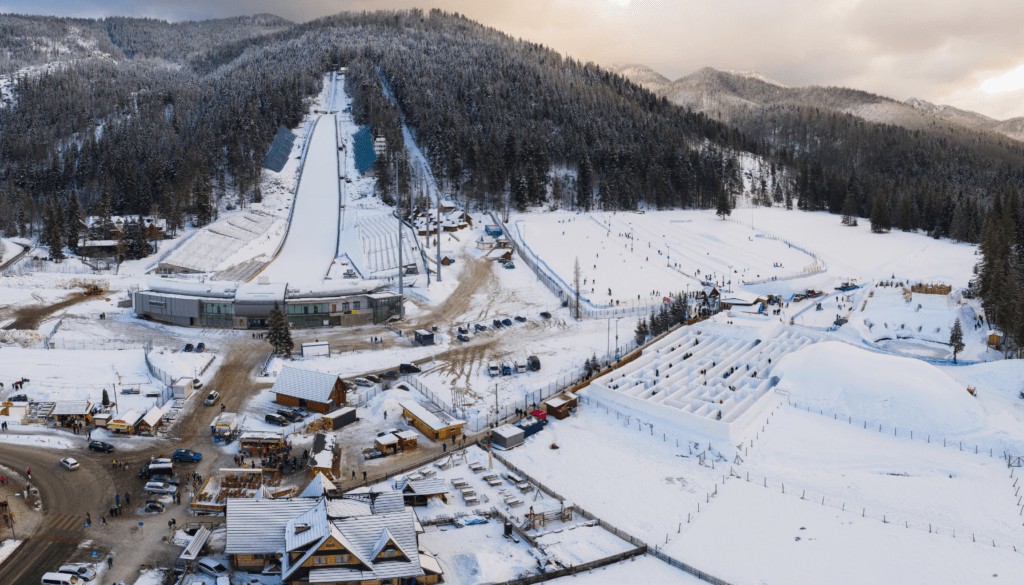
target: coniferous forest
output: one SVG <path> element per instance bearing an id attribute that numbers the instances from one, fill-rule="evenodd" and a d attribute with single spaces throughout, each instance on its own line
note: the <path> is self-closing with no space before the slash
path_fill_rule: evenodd
<path id="1" fill-rule="evenodd" d="M 757 160 L 762 171 L 751 193 L 753 203 L 833 213 L 846 224 L 872 217 L 875 231 L 922 230 L 933 236 L 980 243 L 997 193 L 1019 190 L 1024 174 L 1024 144 L 988 133 L 911 131 L 832 112 L 782 105 L 757 114 L 731 116 L 729 125 L 676 106 L 618 75 L 452 14 L 414 10 L 403 12 L 345 13 L 297 25 L 270 15 L 175 24 L 150 19 L 112 18 L 98 20 L 0 15 L 0 33 L 9 46 L 0 60 L 0 73 L 13 74 L 0 111 L 0 230 L 7 234 L 39 234 L 49 212 L 64 227 L 72 214 L 161 215 L 172 229 L 211 222 L 225 197 L 240 205 L 260 199 L 261 162 L 279 126 L 296 127 L 328 71 L 348 67 L 346 81 L 356 119 L 392 144 L 402 144 L 402 124 L 407 126 L 429 160 L 433 174 L 449 195 L 471 208 L 508 210 L 532 207 L 583 209 L 693 208 L 729 210 L 743 188 L 742 159 Z M 420 186 L 403 150 L 389 149 L 397 159 L 399 196 L 416 198 Z M 381 174 L 379 192 L 389 199 L 390 174 Z M 49 239 L 71 239 L 65 230 Z"/>

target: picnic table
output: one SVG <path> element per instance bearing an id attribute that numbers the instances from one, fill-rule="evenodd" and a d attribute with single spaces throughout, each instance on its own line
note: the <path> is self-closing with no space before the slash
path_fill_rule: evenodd
<path id="1" fill-rule="evenodd" d="M 450 480 L 453 487 L 460 489 L 464 488 L 469 487 L 468 482 L 461 478 L 454 478 Z"/>
<path id="2" fill-rule="evenodd" d="M 470 470 L 471 470 L 475 473 L 480 473 L 485 470 L 484 466 L 478 462 L 471 462 L 468 466 Z"/>
<path id="3" fill-rule="evenodd" d="M 493 475 L 485 476 L 483 478 L 489 486 L 493 487 L 497 487 L 502 485 L 502 481 L 495 475 L 491 474 Z"/>

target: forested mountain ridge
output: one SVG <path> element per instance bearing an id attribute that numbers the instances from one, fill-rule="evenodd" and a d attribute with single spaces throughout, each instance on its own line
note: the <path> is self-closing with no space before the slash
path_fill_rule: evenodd
<path id="1" fill-rule="evenodd" d="M 29 19 L 39 32 L 52 27 L 64 44 L 69 31 L 104 30 L 91 49 L 112 57 L 63 56 L 64 65 L 16 77 L 11 105 L 0 108 L 0 231 L 25 233 L 48 202 L 58 216 L 77 208 L 93 213 L 140 214 L 157 209 L 175 228 L 190 220 L 201 225 L 213 219 L 219 199 L 258 200 L 262 159 L 279 125 L 297 126 L 327 72 L 344 66 L 355 118 L 393 145 L 402 145 L 405 124 L 432 165 L 430 171 L 451 196 L 479 210 L 542 206 L 618 209 L 685 207 L 722 208 L 744 190 L 740 158 L 758 161 L 751 194 L 759 205 L 787 205 L 863 217 L 880 208 L 891 225 L 976 242 L 991 191 L 1019 187 L 1024 167 L 1024 145 L 987 132 L 947 134 L 868 122 L 851 114 L 779 101 L 755 108 L 735 107 L 727 123 L 680 106 L 609 70 L 565 57 L 541 45 L 517 39 L 454 14 L 413 10 L 404 12 L 345 13 L 292 26 L 271 15 L 176 25 L 143 19 Z M 404 150 L 391 147 L 386 163 L 397 155 L 400 197 L 415 195 L 420 184 Z M 728 74 L 733 88 L 755 87 L 768 96 L 789 90 L 744 74 Z M 391 176 L 379 175 L 380 194 L 389 197 Z M 0 27 L 9 19 L 24 27 L 24 17 L 0 16 Z"/>

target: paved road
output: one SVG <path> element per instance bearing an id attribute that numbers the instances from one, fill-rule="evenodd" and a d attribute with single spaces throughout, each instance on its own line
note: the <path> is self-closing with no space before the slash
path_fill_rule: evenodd
<path id="1" fill-rule="evenodd" d="M 5 444 L 0 450 L 0 463 L 17 470 L 32 469 L 32 485 L 38 488 L 42 499 L 44 516 L 28 542 L 0 572 L 0 583 L 7 585 L 37 585 L 44 573 L 60 565 L 76 548 L 85 535 L 86 512 L 93 509 L 101 494 L 113 494 L 113 485 L 109 476 L 98 462 L 75 455 L 81 465 L 77 471 L 67 471 L 58 461 L 69 454 L 66 450 L 51 450 Z"/>

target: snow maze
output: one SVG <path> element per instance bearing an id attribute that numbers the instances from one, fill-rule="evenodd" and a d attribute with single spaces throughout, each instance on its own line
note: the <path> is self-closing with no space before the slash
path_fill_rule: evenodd
<path id="1" fill-rule="evenodd" d="M 766 341 L 701 332 L 690 327 L 681 330 L 644 351 L 638 359 L 592 382 L 590 393 L 597 398 L 612 401 L 653 416 L 674 420 L 700 431 L 731 439 L 738 435 L 766 404 L 776 382 L 770 374 L 783 356 L 820 340 L 812 333 L 780 328 Z"/>
<path id="2" fill-rule="evenodd" d="M 389 215 L 380 214 L 367 216 L 360 215 L 358 221 L 360 241 L 363 251 L 365 262 L 364 266 L 369 274 L 397 270 L 399 262 L 398 255 L 398 220 Z M 403 238 L 403 262 L 408 265 L 416 262 L 418 256 L 416 239 L 408 231 Z"/>

